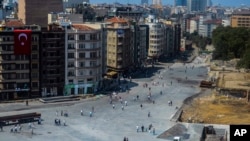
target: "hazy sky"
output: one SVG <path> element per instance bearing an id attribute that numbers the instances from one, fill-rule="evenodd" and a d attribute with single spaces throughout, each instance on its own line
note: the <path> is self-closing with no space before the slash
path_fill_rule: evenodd
<path id="1" fill-rule="evenodd" d="M 242 5 L 240 4 L 246 4 L 244 5 L 250 6 L 250 0 L 212 0 L 214 6 L 215 5 L 221 4 L 223 6 L 227 6 L 238 7 Z M 90 0 L 90 3 L 111 3 L 118 2 L 124 4 L 131 3 L 136 4 L 140 4 L 141 0 Z M 162 2 L 164 5 L 168 4 L 173 5 L 174 1 L 175 0 L 162 0 Z M 152 1 L 153 0 L 148 0 L 151 5 Z"/>

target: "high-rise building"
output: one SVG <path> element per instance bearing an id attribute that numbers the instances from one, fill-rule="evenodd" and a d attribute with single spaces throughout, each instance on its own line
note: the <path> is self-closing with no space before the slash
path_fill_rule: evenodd
<path id="1" fill-rule="evenodd" d="M 20 19 L 24 24 L 29 25 L 35 24 L 39 25 L 43 27 L 47 27 L 48 19 L 48 13 L 53 12 L 63 12 L 63 4 L 62 0 L 19 0 L 18 3 L 18 19 Z"/>
<path id="2" fill-rule="evenodd" d="M 161 0 L 152 0 L 152 4 L 155 5 L 162 5 L 162 4 Z"/>
<path id="3" fill-rule="evenodd" d="M 207 6 L 207 0 L 187 0 L 187 7 L 188 11 L 205 11 L 205 10 Z"/>
<path id="4" fill-rule="evenodd" d="M 186 6 L 187 4 L 187 0 L 175 0 L 175 6 Z"/>
<path id="5" fill-rule="evenodd" d="M 141 0 L 141 4 L 143 5 L 147 4 L 145 5 L 148 5 L 148 0 Z"/>

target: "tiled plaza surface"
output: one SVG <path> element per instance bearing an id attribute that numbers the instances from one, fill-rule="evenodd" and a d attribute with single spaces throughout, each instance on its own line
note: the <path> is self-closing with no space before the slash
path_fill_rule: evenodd
<path id="1" fill-rule="evenodd" d="M 160 68 L 159 71 L 149 78 L 132 79 L 132 82 L 127 85 L 130 89 L 128 95 L 126 92 L 118 93 L 118 97 L 120 96 L 123 101 L 122 105 L 118 99 L 111 104 L 110 103 L 110 96 L 103 96 L 97 99 L 86 100 L 82 100 L 75 102 L 69 102 L 50 104 L 44 104 L 37 101 L 31 102 L 30 101 L 29 106 L 25 106 L 25 103 L 0 104 L 0 115 L 6 115 L 7 110 L 12 113 L 21 112 L 41 112 L 43 121 L 42 125 L 34 124 L 33 134 L 31 134 L 31 129 L 29 129 L 28 124 L 23 124 L 21 132 L 15 133 L 10 133 L 10 129 L 14 126 L 3 127 L 4 132 L 0 132 L 0 140 L 3 141 L 123 141 L 123 137 L 128 137 L 129 141 L 150 141 L 167 140 L 158 138 L 156 137 L 177 123 L 171 120 L 171 119 L 183 103 L 183 100 L 200 92 L 199 82 L 207 78 L 207 67 L 205 63 L 205 58 L 198 57 L 191 63 L 184 64 L 182 63 L 167 64 L 156 65 L 155 68 Z M 193 141 L 197 139 L 200 131 L 192 130 L 190 129 L 190 135 L 187 140 Z M 155 129 L 155 134 L 147 132 L 141 132 L 141 128 L 142 124 L 146 129 L 151 123 Z M 62 125 L 64 120 L 67 126 L 58 126 L 54 124 L 55 118 L 60 119 Z M 151 88 L 151 100 L 155 101 L 155 103 L 148 101 L 149 87 Z M 61 110 L 68 112 L 69 117 L 61 116 Z M 89 116 L 89 112 L 92 111 L 92 107 L 94 107 L 94 112 L 92 117 Z M 168 106 L 168 101 L 172 101 L 173 106 Z M 142 87 L 145 83 L 149 84 L 147 88 Z M 139 100 L 134 101 L 134 99 L 138 94 Z M 139 131 L 138 133 L 135 126 L 139 126 Z M 83 116 L 79 113 L 83 109 Z M 127 106 L 123 103 L 127 101 Z M 113 110 L 112 105 L 116 105 Z M 150 117 L 147 116 L 150 111 Z M 223 128 L 228 128 L 227 126 L 223 126 Z M 124 110 L 122 110 L 122 106 L 124 106 Z"/>

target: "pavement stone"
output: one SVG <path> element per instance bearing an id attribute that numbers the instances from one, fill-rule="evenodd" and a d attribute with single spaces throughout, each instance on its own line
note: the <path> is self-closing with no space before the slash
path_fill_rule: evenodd
<path id="1" fill-rule="evenodd" d="M 185 99 L 198 93 L 202 90 L 196 85 L 202 80 L 207 79 L 207 66 L 204 62 L 205 58 L 197 57 L 193 62 L 183 65 L 183 63 L 166 64 L 161 64 L 161 68 L 160 73 L 156 73 L 149 79 L 132 79 L 132 82 L 137 84 L 137 86 L 132 86 L 128 95 L 125 91 L 117 94 L 127 101 L 128 106 L 124 106 L 124 110 L 122 110 L 122 104 L 118 101 L 113 102 L 116 108 L 113 109 L 108 96 L 103 96 L 97 99 L 75 101 L 73 102 L 66 102 L 51 104 L 46 104 L 35 101 L 29 103 L 29 106 L 25 106 L 25 103 L 14 103 L 0 104 L 0 116 L 10 113 L 25 112 L 41 112 L 43 121 L 41 126 L 35 123 L 34 133 L 32 136 L 31 131 L 28 127 L 28 124 L 24 124 L 21 133 L 9 133 L 11 126 L 7 127 L 4 127 L 4 132 L 0 132 L 0 137 L 1 141 L 35 141 L 86 141 L 122 141 L 124 137 L 128 137 L 129 141 L 153 141 L 164 140 L 156 137 L 176 124 L 176 122 L 171 121 L 171 119 L 178 110 L 176 107 L 181 107 Z M 141 127 L 143 124 L 147 129 L 150 123 L 155 129 L 156 134 L 154 135 L 148 132 L 136 132 L 136 126 Z M 149 87 L 151 87 L 151 94 L 155 104 L 147 100 L 147 96 L 149 93 L 149 88 L 143 88 L 143 83 L 148 83 Z M 59 118 L 61 122 L 65 119 L 67 126 L 56 126 L 54 123 L 55 118 Z M 60 112 L 61 110 L 69 112 L 69 117 L 60 116 Z M 190 129 L 191 134 L 189 140 L 196 138 L 196 132 Z M 94 105 L 94 110 L 93 117 L 89 117 L 89 113 Z M 139 100 L 135 102 L 132 98 L 139 94 Z M 169 100 L 173 101 L 173 106 L 168 106 L 168 102 Z M 154 82 L 159 82 L 159 85 L 153 86 Z M 83 116 L 79 113 L 83 109 Z M 148 117 L 148 112 L 150 112 L 152 116 Z M 163 79 L 159 79 L 159 75 L 163 77 Z M 226 125 L 222 128 L 229 128 Z M 56 116 L 56 111 L 58 111 L 58 116 Z M 186 66 L 188 71 L 185 72 Z M 193 70 L 191 66 L 195 66 Z M 140 107 L 141 103 L 144 107 Z M 159 93 L 162 91 L 162 95 Z"/>

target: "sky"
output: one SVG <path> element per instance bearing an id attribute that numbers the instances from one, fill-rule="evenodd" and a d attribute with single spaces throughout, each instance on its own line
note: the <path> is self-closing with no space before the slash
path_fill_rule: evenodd
<path id="1" fill-rule="evenodd" d="M 212 0 L 213 4 L 213 5 L 217 5 L 220 4 L 221 6 L 225 6 L 238 7 L 242 5 L 243 4 L 247 6 L 250 6 L 250 0 Z M 90 3 L 96 4 L 97 3 L 111 3 L 118 2 L 124 4 L 130 3 L 133 4 L 140 4 L 141 0 L 90 0 Z M 162 3 L 165 5 L 173 5 L 174 1 L 175 0 L 162 0 Z M 152 1 L 153 0 L 148 0 L 151 5 Z"/>

